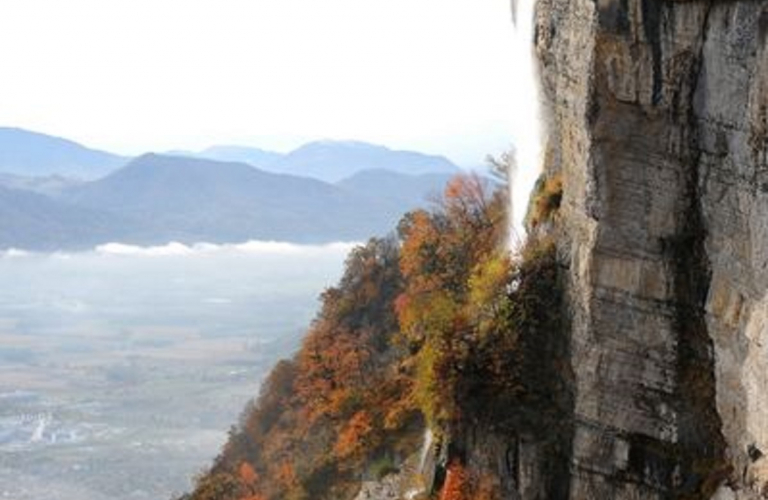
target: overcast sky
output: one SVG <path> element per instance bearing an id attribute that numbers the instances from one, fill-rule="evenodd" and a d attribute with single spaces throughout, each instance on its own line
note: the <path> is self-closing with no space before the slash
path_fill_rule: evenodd
<path id="1" fill-rule="evenodd" d="M 0 5 L 0 125 L 22 127 L 68 137 L 96 147 L 127 154 L 172 149 L 198 149 L 212 144 L 237 143 L 284 151 L 312 138 L 355 139 L 444 154 L 465 165 L 481 163 L 486 153 L 498 153 L 511 144 L 516 110 L 516 87 L 525 74 L 516 63 L 509 0 L 1 0 Z"/>

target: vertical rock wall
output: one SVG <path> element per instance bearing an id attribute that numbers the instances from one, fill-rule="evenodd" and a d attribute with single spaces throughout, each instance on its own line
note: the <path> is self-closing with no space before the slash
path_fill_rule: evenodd
<path id="1" fill-rule="evenodd" d="M 535 39 L 545 100 L 549 140 L 546 152 L 547 170 L 563 174 L 564 190 L 560 229 L 561 253 L 568 267 L 574 406 L 574 431 L 568 497 L 575 499 L 759 498 L 768 493 L 768 142 L 768 3 L 755 0 L 539 0 Z"/>

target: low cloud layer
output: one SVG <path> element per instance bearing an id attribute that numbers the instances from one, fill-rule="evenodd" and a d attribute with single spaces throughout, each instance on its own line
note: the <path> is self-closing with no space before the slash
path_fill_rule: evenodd
<path id="1" fill-rule="evenodd" d="M 52 255 L 65 258 L 76 255 L 82 255 L 93 254 L 102 256 L 151 257 L 194 257 L 220 255 L 235 255 L 239 254 L 256 255 L 302 255 L 307 256 L 330 253 L 336 254 L 340 252 L 347 253 L 360 243 L 354 242 L 338 242 L 321 245 L 302 245 L 285 242 L 252 240 L 247 242 L 232 244 L 217 244 L 202 242 L 189 245 L 178 242 L 170 242 L 164 245 L 152 246 L 140 246 L 116 242 L 112 242 L 97 246 L 91 251 L 75 253 L 67 253 L 57 252 Z M 42 254 L 16 249 L 8 249 L 0 253 L 0 258 L 4 259 L 37 256 Z"/>

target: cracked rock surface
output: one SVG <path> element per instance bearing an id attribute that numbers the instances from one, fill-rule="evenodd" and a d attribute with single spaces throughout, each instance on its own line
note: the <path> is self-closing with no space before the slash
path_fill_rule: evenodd
<path id="1" fill-rule="evenodd" d="M 549 133 L 546 149 L 547 172 L 563 174 L 564 194 L 559 231 L 560 252 L 567 268 L 573 398 L 573 424 L 569 487 L 561 496 L 576 499 L 645 499 L 690 498 L 751 499 L 768 497 L 768 51 L 768 2 L 749 0 L 538 0 L 535 41 Z"/>

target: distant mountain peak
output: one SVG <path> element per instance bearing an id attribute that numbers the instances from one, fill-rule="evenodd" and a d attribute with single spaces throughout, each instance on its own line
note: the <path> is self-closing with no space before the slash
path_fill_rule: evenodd
<path id="1" fill-rule="evenodd" d="M 431 173 L 455 174 L 461 171 L 459 167 L 443 156 L 433 155 L 407 150 L 394 150 L 382 145 L 353 140 L 333 140 L 325 139 L 308 143 L 292 151 L 270 167 L 271 170 L 297 175 L 313 177 L 329 182 L 337 182 L 364 170 L 388 170 L 402 174 L 417 175 Z"/>
<path id="2" fill-rule="evenodd" d="M 161 157 L 175 158 L 175 155 L 163 155 L 153 152 L 146 152 L 134 158 L 130 163 L 144 162 L 152 160 Z"/>
<path id="3" fill-rule="evenodd" d="M 390 148 L 379 144 L 373 143 L 352 139 L 320 139 L 304 144 L 307 146 L 315 145 L 336 147 L 337 146 L 352 147 L 363 148 L 377 148 L 390 150 Z"/>
<path id="4" fill-rule="evenodd" d="M 231 162 L 245 163 L 258 168 L 264 169 L 268 169 L 269 165 L 279 160 L 283 155 L 275 152 L 249 146 L 226 144 L 228 145 L 214 145 L 197 152 L 176 150 L 167 152 L 166 155 Z"/>
<path id="5" fill-rule="evenodd" d="M 89 148 L 71 140 L 38 132 L 31 131 L 16 127 L 0 127 L 0 172 L 29 176 L 42 176 L 55 174 L 93 179 L 104 175 L 125 164 L 129 158 L 103 151 Z"/>
<path id="6" fill-rule="evenodd" d="M 307 143 L 286 154 L 279 153 L 250 146 L 231 144 L 214 145 L 197 152 L 180 150 L 174 150 L 159 154 L 155 152 L 147 153 L 134 158 L 140 164 L 157 161 L 158 157 L 180 157 L 246 164 L 270 172 L 308 177 L 327 182 L 334 183 L 365 170 L 388 170 L 410 175 L 433 173 L 454 174 L 462 171 L 444 156 L 428 154 L 415 151 L 393 149 L 383 145 L 357 140 L 322 139 Z M 89 148 L 71 140 L 15 127 L 0 127 L 0 172 L 31 177 L 57 175 L 91 180 L 102 177 L 129 163 L 131 158 Z"/>
<path id="7" fill-rule="evenodd" d="M 444 156 L 427 154 L 415 151 L 393 149 L 387 146 L 358 140 L 320 139 L 303 144 L 286 154 L 282 154 L 249 146 L 235 145 L 215 145 L 198 152 L 186 151 L 171 151 L 165 154 L 182 157 L 246 163 L 266 171 L 304 177 L 309 177 L 327 182 L 334 183 L 360 172 L 370 170 L 385 170 L 411 175 L 417 175 L 437 173 L 448 174 L 457 174 L 461 169 Z"/>

